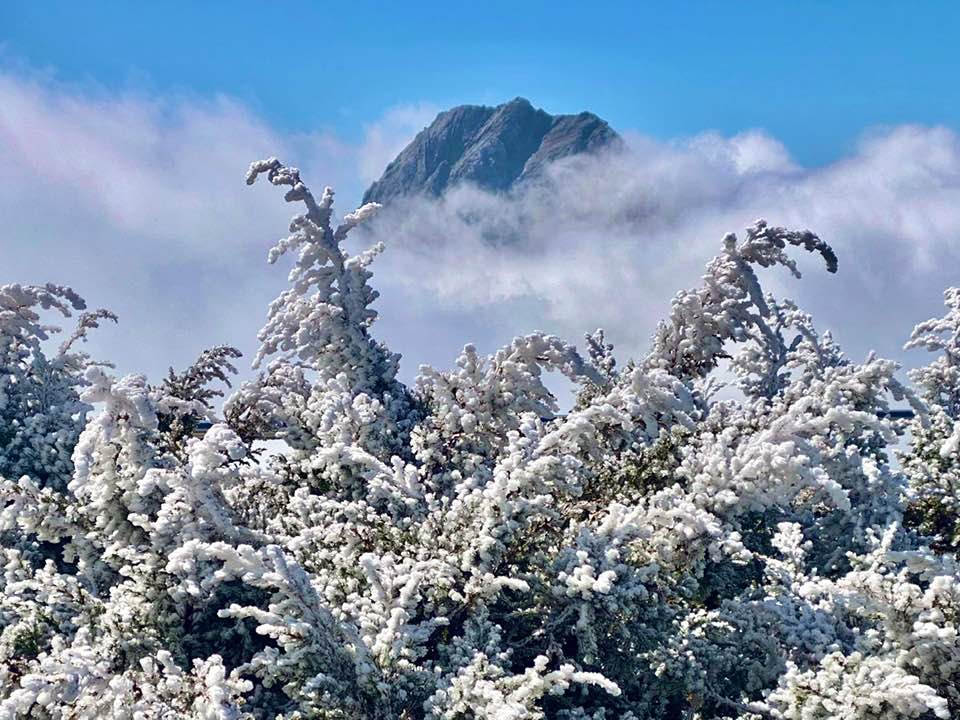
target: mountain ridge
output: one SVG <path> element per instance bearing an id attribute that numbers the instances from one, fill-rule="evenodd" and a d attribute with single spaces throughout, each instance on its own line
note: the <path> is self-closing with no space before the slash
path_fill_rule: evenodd
<path id="1" fill-rule="evenodd" d="M 546 164 L 562 157 L 596 150 L 621 142 L 621 137 L 603 120 L 589 111 L 573 115 L 552 115 L 534 107 L 528 100 L 519 97 L 497 106 L 461 105 L 442 112 L 406 146 L 364 194 L 363 202 L 386 203 L 399 198 L 415 195 L 440 196 L 448 189 L 467 181 L 487 190 L 504 191 L 538 174 Z"/>

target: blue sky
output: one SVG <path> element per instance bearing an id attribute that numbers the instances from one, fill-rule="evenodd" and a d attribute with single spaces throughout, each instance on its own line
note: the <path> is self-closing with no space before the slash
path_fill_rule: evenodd
<path id="1" fill-rule="evenodd" d="M 373 266 L 381 316 L 377 334 L 404 355 L 403 376 L 410 380 L 421 361 L 447 368 L 466 341 L 489 353 L 518 334 L 542 329 L 573 341 L 602 325 L 623 356 L 641 354 L 675 291 L 696 284 L 725 232 L 740 230 L 757 218 L 817 231 L 838 250 L 841 271 L 834 277 L 808 261 L 802 283 L 773 273 L 767 288 L 796 299 L 857 358 L 870 350 L 915 363 L 899 350 L 915 322 L 941 313 L 943 288 L 960 283 L 960 51 L 960 3 L 453 3 L 51 2 L 0 3 L 0 282 L 55 282 L 71 285 L 91 303 L 117 311 L 122 323 L 96 333 L 90 350 L 117 363 L 118 372 L 141 371 L 156 379 L 171 364 L 182 368 L 206 345 L 231 342 L 251 357 L 267 303 L 283 289 L 286 271 L 265 265 L 266 250 L 282 234 L 293 211 L 271 187 L 242 183 L 248 162 L 272 154 L 302 168 L 307 183 L 337 187 L 339 212 L 347 212 L 388 162 L 441 109 L 460 103 L 498 103 L 519 95 L 553 113 L 592 110 L 628 136 L 629 152 L 566 172 L 555 196 L 527 193 L 513 199 L 461 192 L 380 227 L 387 250 Z M 462 216 L 503 224 L 525 239 L 515 247 L 489 247 Z"/>
<path id="2" fill-rule="evenodd" d="M 279 128 L 293 132 L 329 129 L 353 139 L 388 107 L 426 101 L 441 107 L 463 102 L 496 103 L 521 94 L 552 112 L 594 111 L 615 125 L 665 139 L 713 129 L 727 134 L 760 127 L 785 143 L 795 157 L 806 165 L 826 162 L 849 150 L 865 127 L 906 123 L 960 124 L 960 42 L 960 4 L 947 2 L 591 3 L 533 2 L 446 3 L 280 2 L 101 2 L 0 3 L 0 35 L 4 61 L 52 71 L 57 78 L 113 92 L 121 89 L 206 96 L 225 93 L 241 100 Z"/>

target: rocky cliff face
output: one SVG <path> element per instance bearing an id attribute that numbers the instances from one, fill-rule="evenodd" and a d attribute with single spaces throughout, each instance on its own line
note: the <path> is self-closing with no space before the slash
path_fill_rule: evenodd
<path id="1" fill-rule="evenodd" d="M 381 178 L 372 184 L 363 197 L 363 202 L 388 202 L 402 196 L 423 195 L 439 196 L 448 188 L 462 182 L 470 182 L 488 190 L 503 191 L 536 174 L 548 162 L 566 156 L 598 149 L 620 141 L 620 137 L 601 119 L 591 113 L 554 116 L 533 107 L 526 99 L 518 98 L 497 107 L 463 105 L 440 113 L 430 126 L 425 129 L 389 164 Z"/>

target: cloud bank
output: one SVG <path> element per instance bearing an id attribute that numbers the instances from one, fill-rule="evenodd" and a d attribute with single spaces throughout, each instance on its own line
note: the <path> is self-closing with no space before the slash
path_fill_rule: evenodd
<path id="1" fill-rule="evenodd" d="M 381 294 L 379 335 L 405 355 L 404 376 L 410 378 L 421 361 L 446 367 L 468 340 L 489 351 L 517 334 L 543 329 L 575 340 L 602 325 L 624 355 L 640 353 L 676 289 L 694 284 L 726 231 L 739 230 L 761 215 L 776 224 L 810 228 L 832 243 L 840 258 L 840 272 L 829 276 L 814 258 L 802 260 L 803 281 L 770 274 L 767 288 L 797 299 L 857 357 L 871 349 L 902 359 L 899 348 L 915 321 L 940 313 L 942 289 L 960 279 L 960 137 L 947 128 L 898 127 L 868 130 L 850 154 L 824 167 L 801 168 L 779 141 L 757 130 L 729 137 L 710 134 L 664 142 L 629 133 L 627 152 L 569 159 L 551 166 L 543 181 L 503 197 L 463 186 L 440 200 L 390 207 L 355 243 L 384 239 L 389 249 L 372 268 Z M 120 327 L 98 331 L 92 350 L 117 361 L 121 371 L 143 370 L 155 378 L 168 364 L 184 365 L 205 345 L 230 342 L 250 354 L 268 302 L 285 284 L 285 272 L 265 265 L 266 249 L 284 233 L 291 211 L 274 188 L 242 184 L 248 161 L 273 154 L 300 167 L 315 189 L 332 183 L 346 200 L 358 198 L 364 186 L 437 110 L 428 104 L 394 109 L 367 127 L 364 141 L 350 144 L 331 133 L 292 136 L 278 131 L 244 106 L 228 98 L 114 96 L 57 85 L 47 78 L 0 73 L 0 281 L 71 283 L 93 305 L 110 307 L 121 316 Z"/>
<path id="2" fill-rule="evenodd" d="M 803 281 L 772 273 L 765 277 L 767 288 L 796 299 L 813 314 L 822 329 L 831 328 L 850 353 L 859 357 L 873 348 L 887 356 L 903 357 L 899 349 L 915 322 L 939 312 L 944 287 L 960 282 L 960 137 L 948 129 L 903 126 L 867 132 L 850 155 L 822 168 L 800 168 L 779 141 L 757 130 L 730 137 L 707 134 L 666 143 L 631 135 L 628 152 L 567 159 L 552 166 L 544 180 L 507 196 L 495 196 L 465 186 L 437 201 L 423 200 L 388 209 L 371 233 L 391 244 L 389 279 L 403 283 L 408 294 L 434 297 L 438 306 L 462 308 L 465 314 L 508 322 L 516 329 L 540 326 L 573 338 L 599 325 L 630 354 L 642 353 L 657 320 L 665 315 L 674 291 L 697 283 L 705 262 L 718 251 L 723 233 L 742 229 L 760 216 L 775 224 L 812 229 L 833 245 L 840 257 L 840 273 L 829 276 L 815 258 L 802 258 Z"/>
<path id="3" fill-rule="evenodd" d="M 398 110 L 370 128 L 363 143 L 351 145 L 328 133 L 283 135 L 231 98 L 155 97 L 131 93 L 120 96 L 63 86 L 44 76 L 0 73 L 0 282 L 54 282 L 72 285 L 93 306 L 108 306 L 120 315 L 120 326 L 95 332 L 92 350 L 117 362 L 122 371 L 142 370 L 155 378 L 170 364 L 184 366 L 206 345 L 233 342 L 250 354 L 267 304 L 284 284 L 283 270 L 265 267 L 266 249 L 285 232 L 291 212 L 276 189 L 262 184 L 249 189 L 242 180 L 250 160 L 276 155 L 302 166 L 305 175 L 359 197 L 363 188 L 357 169 L 408 136 L 415 112 Z"/>

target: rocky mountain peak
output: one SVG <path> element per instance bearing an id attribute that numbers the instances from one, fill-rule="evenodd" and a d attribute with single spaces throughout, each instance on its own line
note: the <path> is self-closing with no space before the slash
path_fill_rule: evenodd
<path id="1" fill-rule="evenodd" d="M 363 201 L 386 203 L 403 196 L 418 195 L 440 196 L 449 188 L 468 181 L 486 190 L 504 191 L 535 175 L 549 162 L 565 156 L 594 151 L 621 141 L 619 136 L 604 120 L 589 112 L 572 115 L 551 115 L 533 106 L 528 100 L 519 97 L 498 106 L 461 105 L 440 113 L 387 167 L 381 178 L 372 184 L 364 195 Z"/>

